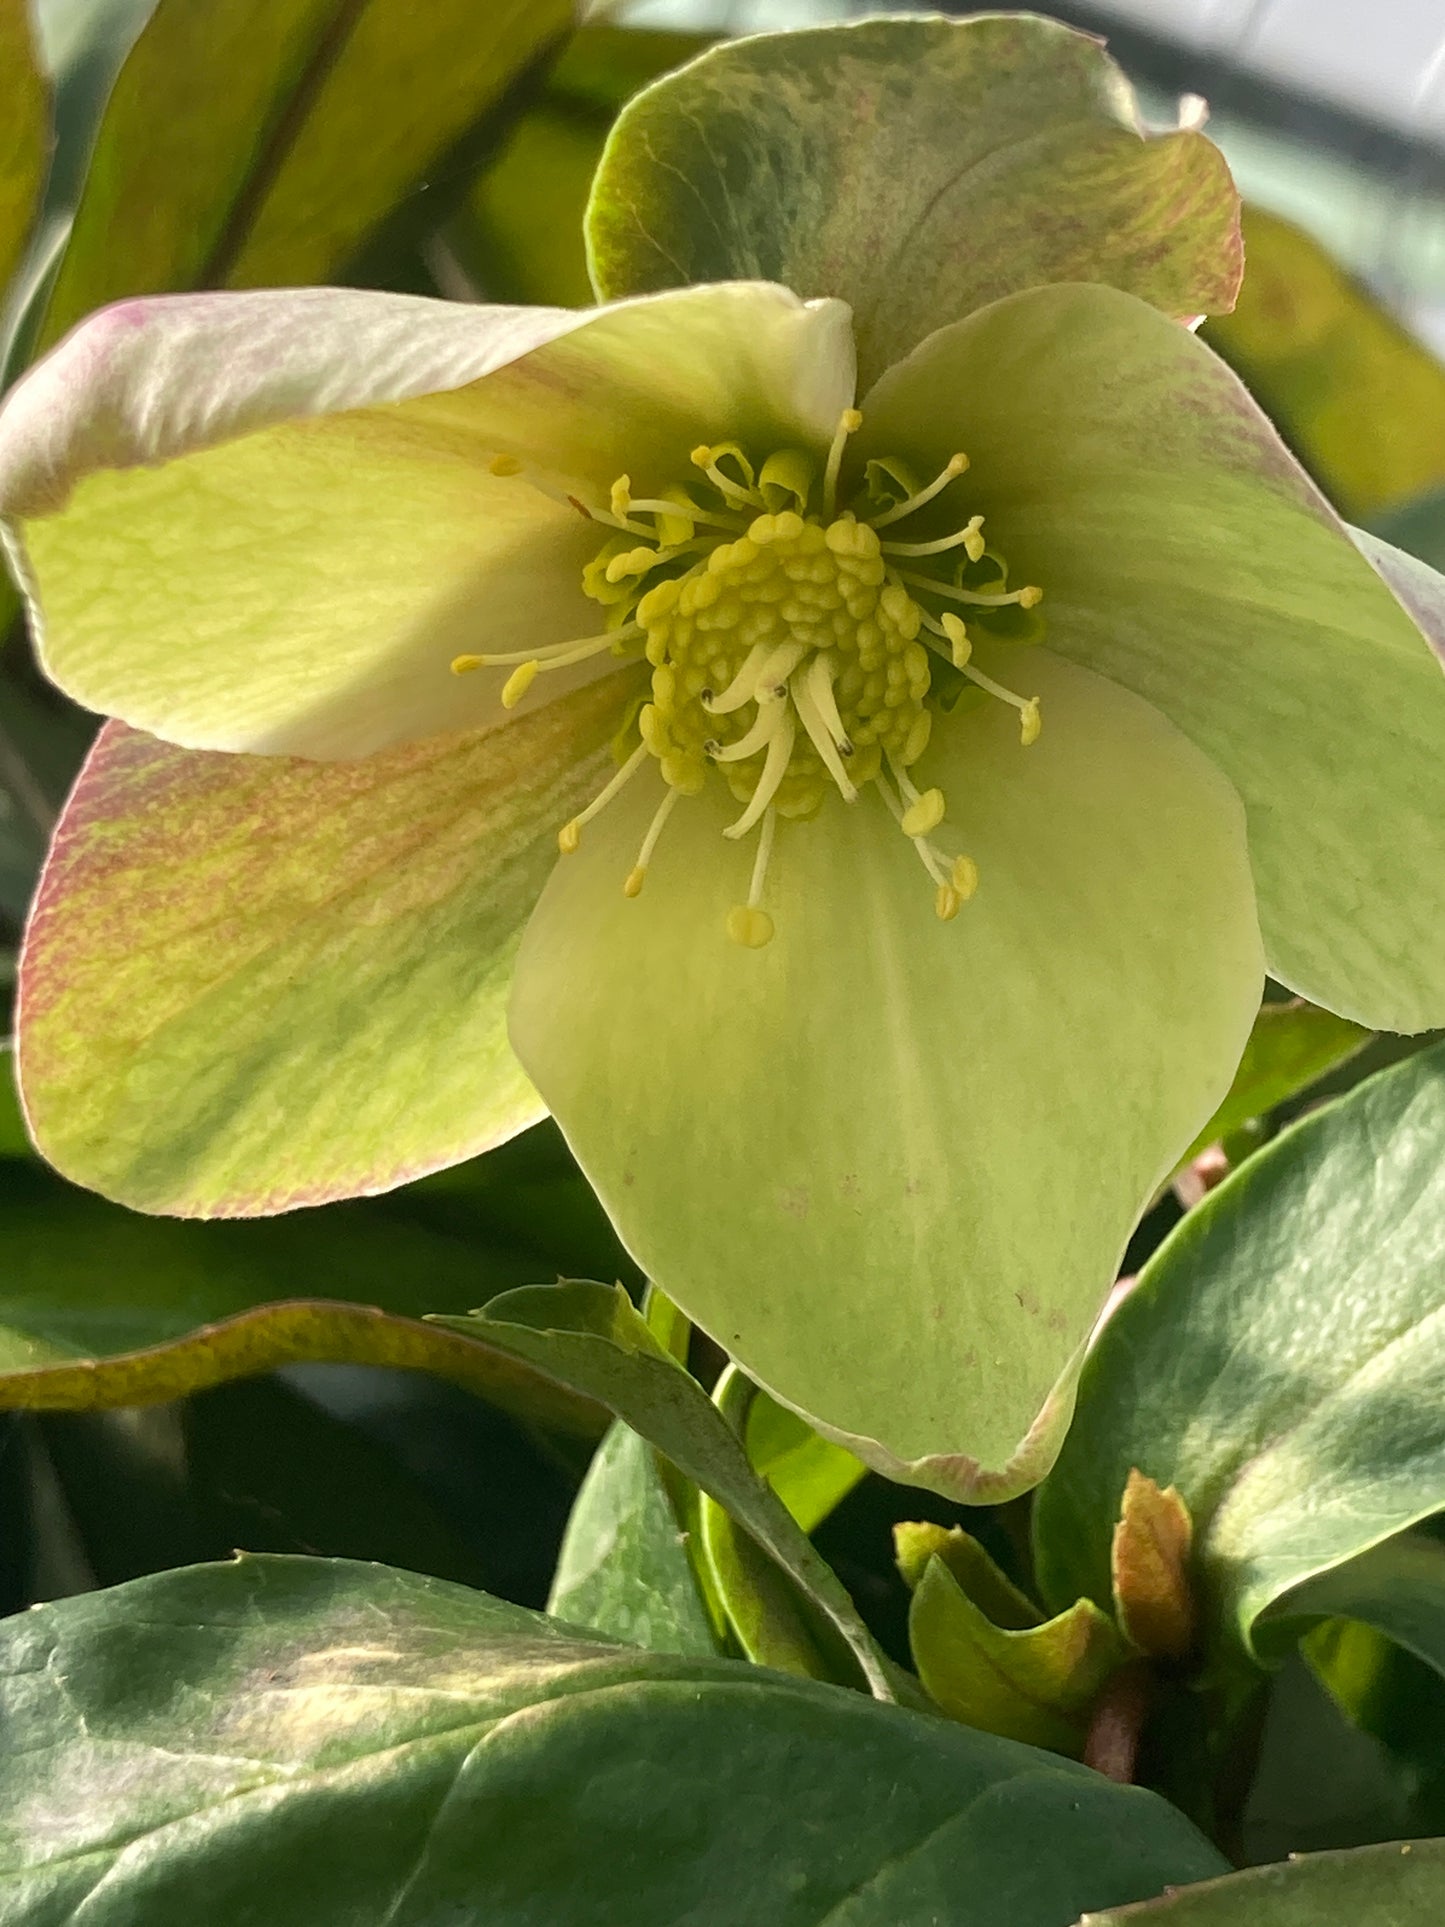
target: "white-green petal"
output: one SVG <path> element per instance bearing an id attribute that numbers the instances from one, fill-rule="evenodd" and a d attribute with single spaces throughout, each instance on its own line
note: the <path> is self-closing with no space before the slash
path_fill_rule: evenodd
<path id="1" fill-rule="evenodd" d="M 853 390 L 849 313 L 837 302 L 804 303 L 775 285 L 739 282 L 583 311 L 470 307 L 383 293 L 318 289 L 166 298 L 121 303 L 86 322 L 18 386 L 0 413 L 0 522 L 31 603 L 44 666 L 75 699 L 186 746 L 343 757 L 496 720 L 503 671 L 453 677 L 456 654 L 531 648 L 601 630 L 601 611 L 580 593 L 580 569 L 611 531 L 587 522 L 565 498 L 579 492 L 605 508 L 610 481 L 628 471 L 640 491 L 687 475 L 689 450 L 704 439 L 826 440 Z M 557 673 L 537 680 L 532 706 L 566 686 Z M 487 465 L 499 455 L 522 463 L 521 474 L 496 477 Z"/>
<path id="2" fill-rule="evenodd" d="M 557 867 L 522 942 L 509 1017 L 513 1044 L 640 1264 L 768 1389 L 885 1472 L 966 1496 L 1018 1491 L 1043 1475 L 1066 1426 L 1079 1352 L 1139 1211 L 1226 1088 L 1258 1005 L 1262 964 L 1239 800 L 1222 777 L 1157 711 L 1116 687 L 1039 649 L 1021 670 L 1047 717 L 1039 743 L 1021 749 L 1015 713 L 996 703 L 940 720 L 919 780 L 943 785 L 950 805 L 939 840 L 977 860 L 979 892 L 952 923 L 937 921 L 929 877 L 875 795 L 780 829 L 765 898 L 778 932 L 766 950 L 741 950 L 724 937 L 726 911 L 745 896 L 753 853 L 718 834 L 737 808 L 716 786 L 674 810 L 638 900 L 621 893 L 661 786 L 641 777 Z"/>
<path id="3" fill-rule="evenodd" d="M 964 512 L 981 511 L 1018 575 L 1043 586 L 1051 647 L 1145 695 L 1219 764 L 1245 799 L 1261 923 L 1272 973 L 1313 1000 L 1371 1026 L 1410 1031 L 1445 1023 L 1445 678 L 1409 616 L 1369 567 L 1235 377 L 1201 342 L 1132 297 L 1101 287 L 1053 286 L 1005 300 L 935 335 L 885 377 L 865 403 L 864 453 L 901 448 L 923 469 L 962 447 L 973 463 L 959 493 Z"/>

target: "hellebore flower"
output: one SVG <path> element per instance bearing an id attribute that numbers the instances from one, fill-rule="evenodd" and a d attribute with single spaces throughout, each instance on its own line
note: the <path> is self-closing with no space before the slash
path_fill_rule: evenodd
<path id="1" fill-rule="evenodd" d="M 584 313 L 459 307 L 400 296 L 323 290 L 132 301 L 86 323 L 18 388 L 0 419 L 0 512 L 47 670 L 80 701 L 112 715 L 62 824 L 33 917 L 22 980 L 21 1079 L 36 1138 L 63 1170 L 144 1210 L 245 1214 L 381 1189 L 484 1148 L 540 1114 L 533 1079 L 639 1262 L 761 1382 L 883 1470 L 963 1495 L 1004 1496 L 1042 1475 L 1066 1426 L 1081 1347 L 1138 1212 L 1226 1089 L 1270 970 L 1301 993 L 1370 1024 L 1410 1030 L 1445 1021 L 1438 881 L 1445 842 L 1445 681 L 1420 632 L 1230 374 L 1178 319 L 1226 296 L 1237 264 L 1228 176 L 1197 133 L 1142 142 L 1095 44 L 1037 19 L 831 29 L 725 47 L 640 99 L 619 126 L 593 202 L 593 258 L 612 303 Z M 1445 594 L 1430 572 L 1380 554 L 1420 619 L 1439 627 Z M 774 141 L 763 169 L 736 144 Z"/>

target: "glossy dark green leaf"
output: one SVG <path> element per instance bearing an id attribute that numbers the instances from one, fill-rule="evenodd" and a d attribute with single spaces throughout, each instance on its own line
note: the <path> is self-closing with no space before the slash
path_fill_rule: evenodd
<path id="1" fill-rule="evenodd" d="M 6 1624 L 0 1706 L 27 1746 L 0 1754 L 0 1912 L 9 1927 L 56 1927 L 83 1914 L 89 1927 L 193 1927 L 197 1920 L 289 1927 L 455 1927 L 467 1920 L 498 1927 L 722 1927 L 1066 1927 L 1086 1908 L 1113 1905 L 1220 1871 L 1219 1855 L 1163 1801 L 1019 1746 L 809 1682 L 789 1681 L 728 1661 L 666 1656 L 577 1638 L 551 1621 L 454 1586 L 380 1568 L 262 1558 L 174 1573 L 38 1610 Z"/>
<path id="2" fill-rule="evenodd" d="M 774 1492 L 756 1473 L 739 1436 L 695 1380 L 662 1346 L 622 1291 L 579 1280 L 505 1293 L 466 1319 L 444 1318 L 435 1321 L 535 1365 L 556 1382 L 606 1406 L 666 1456 L 681 1474 L 723 1507 L 778 1564 L 831 1623 L 855 1659 L 864 1680 L 881 1699 L 894 1697 L 886 1667 L 849 1596 Z"/>
<path id="3" fill-rule="evenodd" d="M 1220 153 L 1197 131 L 1143 137 L 1127 82 L 1096 40 L 1034 14 L 984 14 L 969 20 L 883 20 L 728 42 L 638 96 L 619 118 L 600 167 L 587 219 L 593 281 L 604 298 L 729 277 L 778 280 L 805 296 L 840 296 L 854 308 L 863 389 L 935 329 L 1020 289 L 1060 280 L 1106 281 L 1181 317 L 1230 306 L 1240 271 L 1236 194 Z"/>
<path id="4" fill-rule="evenodd" d="M 1039 1584 L 1056 1608 L 1083 1594 L 1108 1604 L 1110 1536 L 1131 1467 L 1179 1490 L 1195 1519 L 1195 1568 L 1210 1641 L 1249 1649 L 1257 1616 L 1292 1587 L 1332 1569 L 1432 1513 L 1445 1501 L 1445 1201 L 1445 1048 L 1436 1046 L 1378 1075 L 1282 1134 L 1190 1213 L 1156 1254 L 1101 1334 L 1083 1374 L 1075 1425 L 1035 1507 Z"/>
<path id="5" fill-rule="evenodd" d="M 96 1584 L 112 1585 L 156 1570 L 225 1557 L 237 1549 L 373 1559 L 472 1584 L 496 1584 L 496 1571 L 483 1546 L 469 1545 L 426 1488 L 380 1442 L 335 1417 L 277 1375 L 222 1386 L 180 1404 L 29 1418 L 40 1433 Z"/>
<path id="6" fill-rule="evenodd" d="M 1330 1569 L 1286 1594 L 1261 1618 L 1256 1633 L 1257 1644 L 1266 1651 L 1292 1642 L 1318 1620 L 1337 1618 L 1357 1620 L 1371 1626 L 1445 1676 L 1445 1544 L 1432 1537 L 1407 1533 L 1371 1549 L 1356 1559 Z"/>
<path id="7" fill-rule="evenodd" d="M 652 1651 L 688 1655 L 711 1655 L 720 1650 L 654 1448 L 619 1420 L 606 1433 L 573 1504 L 548 1602 L 548 1611 L 559 1618 Z"/>
<path id="8" fill-rule="evenodd" d="M 6 1064 L 0 1113 L 0 1245 L 6 1256 L 0 1288 L 0 1408 L 79 1410 L 159 1402 L 284 1364 L 319 1360 L 423 1369 L 458 1382 L 520 1415 L 586 1433 L 597 1421 L 597 1407 L 547 1381 L 533 1367 L 419 1320 L 431 1309 L 460 1309 L 554 1270 L 546 1259 L 489 1232 L 481 1208 L 437 1226 L 402 1195 L 259 1220 L 201 1222 L 139 1216 L 65 1182 L 27 1152 Z"/>
<path id="9" fill-rule="evenodd" d="M 1259 1620 L 1256 1637 L 1262 1651 L 1278 1650 L 1298 1641 L 1311 1667 L 1361 1732 L 1375 1737 L 1412 1781 L 1412 1830 L 1438 1830 L 1445 1822 L 1445 1542 L 1424 1533 L 1404 1534 L 1292 1590 Z"/>
<path id="10" fill-rule="evenodd" d="M 315 281 L 336 273 L 381 219 L 407 197 L 417 197 L 419 219 L 426 216 L 427 168 L 482 122 L 522 70 L 565 32 L 573 16 L 569 0 L 495 0 L 483 10 L 460 0 L 226 0 L 201 8 L 191 0 L 159 0 L 116 80 L 102 120 L 62 266 L 49 296 L 39 345 L 53 341 L 87 311 L 118 296 L 215 285 L 259 286 Z"/>
<path id="11" fill-rule="evenodd" d="M 1298 998 L 1285 1003 L 1265 1003 L 1261 1009 L 1228 1094 L 1181 1161 L 1181 1169 L 1202 1151 L 1304 1091 L 1363 1048 L 1373 1034 L 1362 1027 Z"/>
<path id="12" fill-rule="evenodd" d="M 1295 1654 L 1271 1677 L 1251 1776 L 1240 1819 L 1239 1838 L 1245 1865 L 1285 1860 L 1290 1853 L 1320 1851 L 1409 1838 L 1432 1831 L 1415 1810 L 1418 1775 L 1349 1717 L 1301 1654 Z"/>
<path id="13" fill-rule="evenodd" d="M 1284 1865 L 1258 1867 L 1198 1885 L 1147 1903 L 1083 1915 L 1078 1927 L 1184 1927 L 1436 1927 L 1445 1914 L 1445 1840 L 1424 1840 L 1355 1848 L 1350 1851 L 1303 1856 Z"/>

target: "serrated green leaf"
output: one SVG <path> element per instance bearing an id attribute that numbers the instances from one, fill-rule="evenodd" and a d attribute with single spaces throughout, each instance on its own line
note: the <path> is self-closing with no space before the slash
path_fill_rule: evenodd
<path id="1" fill-rule="evenodd" d="M 722 1660 L 662 1656 L 577 1637 L 545 1618 L 458 1587 L 377 1567 L 261 1557 L 164 1575 L 37 1610 L 5 1625 L 0 1705 L 28 1742 L 0 1757 L 0 1904 L 8 1927 L 51 1927 L 81 1910 L 96 1927 L 178 1927 L 262 1917 L 274 1927 L 349 1927 L 360 1921 L 436 1927 L 466 1919 L 498 1927 L 672 1927 L 684 1918 L 695 1927 L 825 1927 L 1060 1927 L 1084 1906 L 1109 1905 L 1219 1871 L 1223 1862 L 1182 1816 L 1153 1796 L 990 1736 Z"/>
<path id="2" fill-rule="evenodd" d="M 1445 1047 L 1418 1053 L 1296 1125 L 1212 1193 L 1166 1241 L 1105 1327 L 1084 1371 L 1074 1428 L 1034 1510 L 1038 1574 L 1045 1598 L 1061 1606 L 1082 1593 L 1107 1603 L 1109 1540 L 1130 1467 L 1179 1490 L 1195 1519 L 1195 1570 L 1210 1643 L 1250 1652 L 1259 1615 L 1289 1590 L 1352 1559 L 1445 1503 L 1445 1416 L 1438 1390 L 1445 1363 Z"/>
<path id="3" fill-rule="evenodd" d="M 548 1602 L 548 1611 L 556 1617 L 653 1651 L 686 1655 L 713 1655 L 719 1650 L 654 1449 L 627 1425 L 617 1421 L 604 1437 L 573 1504 Z"/>
<path id="4" fill-rule="evenodd" d="M 771 1488 L 754 1471 L 740 1438 L 693 1378 L 663 1348 L 621 1290 L 582 1281 L 568 1281 L 553 1287 L 533 1287 L 503 1294 L 470 1318 L 439 1318 L 436 1323 L 471 1336 L 533 1364 L 561 1384 L 604 1404 L 663 1453 L 678 1470 L 729 1513 L 774 1560 L 836 1629 L 869 1686 L 883 1700 L 894 1697 L 884 1663 L 846 1591 Z"/>
<path id="5" fill-rule="evenodd" d="M 1424 1839 L 1299 1857 L 1287 1864 L 1253 1868 L 1136 1905 L 1083 1915 L 1077 1927 L 1186 1927 L 1437 1927 L 1445 1908 L 1445 1841 Z"/>

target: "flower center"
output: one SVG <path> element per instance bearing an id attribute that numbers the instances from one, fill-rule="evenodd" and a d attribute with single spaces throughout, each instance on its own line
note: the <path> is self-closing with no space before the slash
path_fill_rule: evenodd
<path id="1" fill-rule="evenodd" d="M 981 515 L 931 541 L 896 540 L 890 531 L 939 498 L 968 467 L 960 454 L 922 488 L 898 460 L 871 461 L 857 498 L 840 511 L 836 497 L 845 445 L 862 418 L 847 410 L 824 464 L 799 449 L 780 449 L 756 467 L 736 442 L 693 450 L 698 479 L 654 499 L 635 498 L 625 475 L 613 485 L 608 510 L 573 501 L 582 513 L 615 531 L 583 573 L 583 590 L 608 611 L 603 634 L 531 653 L 456 657 L 451 667 L 514 666 L 501 700 L 514 706 L 539 674 L 609 651 L 651 665 L 651 691 L 623 732 L 620 770 L 594 801 L 558 833 L 562 853 L 575 852 L 586 825 L 650 762 L 667 786 L 623 889 L 636 897 L 673 807 L 720 777 L 742 808 L 726 838 L 759 837 L 747 898 L 728 915 L 728 935 L 753 949 L 769 942 L 775 925 L 763 902 L 777 822 L 814 817 L 834 791 L 848 805 L 873 790 L 910 841 L 933 883 L 937 916 L 952 919 L 977 886 L 977 870 L 968 855 L 948 855 L 932 838 L 947 814 L 941 789 L 919 789 L 910 774 L 927 748 L 935 719 L 967 694 L 991 696 L 1016 708 L 1024 746 L 1039 736 L 1039 706 L 974 668 L 969 623 L 998 640 L 1031 641 L 1038 633 L 1039 588 L 1007 589 L 1007 563 L 985 542 Z M 498 458 L 497 473 L 516 472 L 510 458 Z"/>

